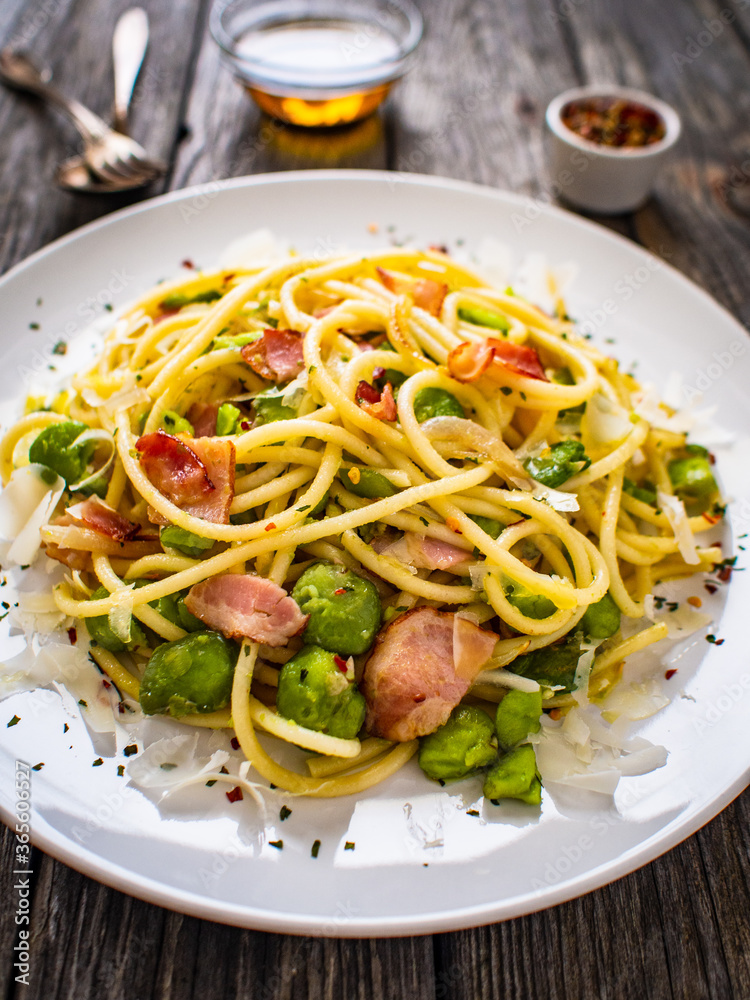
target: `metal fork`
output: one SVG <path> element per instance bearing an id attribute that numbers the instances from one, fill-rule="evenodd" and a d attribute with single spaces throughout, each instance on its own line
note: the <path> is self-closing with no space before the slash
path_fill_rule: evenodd
<path id="1" fill-rule="evenodd" d="M 51 102 L 68 116 L 80 133 L 84 142 L 84 157 L 91 172 L 104 181 L 114 185 L 152 180 L 163 174 L 166 169 L 164 164 L 150 158 L 142 146 L 132 139 L 113 130 L 100 118 L 76 100 L 67 98 L 48 82 L 49 75 L 41 72 L 25 54 L 7 48 L 0 51 L 0 79 L 13 87 L 30 92 Z"/>

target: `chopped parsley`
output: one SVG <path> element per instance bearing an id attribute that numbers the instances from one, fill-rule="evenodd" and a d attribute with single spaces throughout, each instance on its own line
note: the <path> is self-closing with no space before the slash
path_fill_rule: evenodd
<path id="1" fill-rule="evenodd" d="M 128 757 L 137 753 L 138 752 L 138 748 L 137 744 L 132 744 L 125 747 L 123 751 L 124 755 Z"/>
<path id="2" fill-rule="evenodd" d="M 283 805 L 280 810 L 279 817 L 280 815 L 280 821 L 284 821 L 292 814 L 292 810 L 285 805 Z"/>
<path id="3" fill-rule="evenodd" d="M 318 839 L 314 841 L 311 850 L 311 857 L 317 859 L 321 845 L 321 841 Z"/>
<path id="4" fill-rule="evenodd" d="M 269 846 L 273 847 L 279 850 L 283 850 L 283 841 L 284 840 L 280 839 L 275 841 L 269 841 Z"/>
<path id="5" fill-rule="evenodd" d="M 16 725 L 22 720 L 19 719 L 21 718 L 16 715 L 15 714 L 9 722 L 8 722 L 6 727 L 9 728 Z"/>
<path id="6" fill-rule="evenodd" d="M 95 759 L 93 763 L 92 762 L 92 767 L 102 766 L 101 765 L 103 764 L 103 760 L 100 756 L 99 758 Z"/>

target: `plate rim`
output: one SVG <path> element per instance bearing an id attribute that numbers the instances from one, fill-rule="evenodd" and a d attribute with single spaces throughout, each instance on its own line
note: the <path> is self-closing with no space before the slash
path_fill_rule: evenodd
<path id="1" fill-rule="evenodd" d="M 81 873 L 128 895 L 181 913 L 230 925 L 286 934 L 344 938 L 393 937 L 438 933 L 486 925 L 550 908 L 610 884 L 661 856 L 695 833 L 730 804 L 749 784 L 750 765 L 740 769 L 717 796 L 686 812 L 615 859 L 544 890 L 437 913 L 401 916 L 351 917 L 331 929 L 332 917 L 316 914 L 286 913 L 227 902 L 160 882 L 105 859 L 87 848 L 77 847 L 37 814 L 31 837 L 32 844 Z M 400 171 L 345 169 L 312 169 L 262 173 L 211 181 L 167 192 L 99 217 L 53 240 L 13 266 L 0 279 L 0 291 L 26 270 L 80 240 L 164 205 L 233 189 L 304 183 L 349 182 L 410 186 L 462 193 L 550 216 L 620 248 L 642 261 L 659 260 L 659 266 L 723 316 L 743 338 L 749 334 L 736 317 L 704 288 L 667 261 L 624 236 L 570 210 L 524 195 L 465 180 Z M 13 813 L 0 801 L 0 818 L 12 829 Z"/>

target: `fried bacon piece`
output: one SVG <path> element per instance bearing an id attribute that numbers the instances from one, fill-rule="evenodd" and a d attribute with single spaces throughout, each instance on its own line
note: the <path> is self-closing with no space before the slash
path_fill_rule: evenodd
<path id="1" fill-rule="evenodd" d="M 289 381 L 299 375 L 304 365 L 303 348 L 303 335 L 296 330 L 266 328 L 260 338 L 241 348 L 242 357 L 249 366 L 262 377 L 278 384 Z"/>
<path id="2" fill-rule="evenodd" d="M 472 382 L 489 370 L 491 365 L 534 379 L 548 381 L 537 352 L 534 348 L 488 337 L 484 342 L 465 342 L 458 345 L 448 356 L 448 367 L 452 376 L 461 382 Z"/>
<path id="3" fill-rule="evenodd" d="M 299 634 L 306 626 L 309 616 L 302 614 L 298 605 L 282 588 L 268 579 L 251 575 L 229 574 L 208 579 L 191 587 L 185 601 L 188 610 L 211 628 L 219 631 L 229 638 L 238 639 L 248 637 L 254 641 L 274 647 L 284 646 L 291 637 Z"/>
<path id="4" fill-rule="evenodd" d="M 442 612 L 430 607 L 419 607 L 399 616 L 377 636 L 375 646 L 365 665 L 362 689 L 367 702 L 366 728 L 371 734 L 398 741 L 406 741 L 432 732 L 445 722 L 492 654 L 498 637 L 495 633 L 482 630 L 472 622 L 451 612 Z"/>
<path id="5" fill-rule="evenodd" d="M 226 439 L 192 438 L 187 435 L 172 435 L 161 430 L 141 437 L 136 443 L 141 466 L 152 484 L 168 499 L 186 513 L 214 523 L 229 523 L 229 507 L 234 497 L 235 451 L 232 443 Z"/>
<path id="6" fill-rule="evenodd" d="M 395 421 L 397 417 L 397 409 L 390 382 L 386 382 L 385 386 L 382 391 L 363 380 L 358 383 L 355 395 L 357 403 L 365 412 L 380 420 Z"/>
<path id="7" fill-rule="evenodd" d="M 444 299 L 448 291 L 448 285 L 424 278 L 409 278 L 400 276 L 377 266 L 376 270 L 383 284 L 396 295 L 408 295 L 417 307 L 421 308 L 435 316 L 439 314 Z"/>

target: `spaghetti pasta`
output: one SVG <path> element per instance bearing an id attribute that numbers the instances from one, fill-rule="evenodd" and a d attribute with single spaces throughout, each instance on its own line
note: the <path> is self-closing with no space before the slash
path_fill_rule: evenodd
<path id="1" fill-rule="evenodd" d="M 620 616 L 639 622 L 654 581 L 712 568 L 721 550 L 691 541 L 724 513 L 704 449 L 636 414 L 639 385 L 581 336 L 563 311 L 552 317 L 513 292 L 488 288 L 481 276 L 438 250 L 391 249 L 325 261 L 294 257 L 263 268 L 206 273 L 152 289 L 118 319 L 92 369 L 76 376 L 48 409 L 24 415 L 0 442 L 0 471 L 7 486 L 26 464 L 61 475 L 69 488 L 39 535 L 48 555 L 74 570 L 53 589 L 56 607 L 89 633 L 92 657 L 125 696 L 195 726 L 232 728 L 247 759 L 262 777 L 293 793 L 326 797 L 360 792 L 395 772 L 417 751 L 417 740 L 441 728 L 465 694 L 500 702 L 509 689 L 528 695 L 540 690 L 546 704 L 565 711 L 578 685 L 618 668 L 623 658 L 666 635 L 659 623 L 623 637 Z M 306 775 L 280 764 L 257 739 L 256 728 L 313 753 Z"/>

